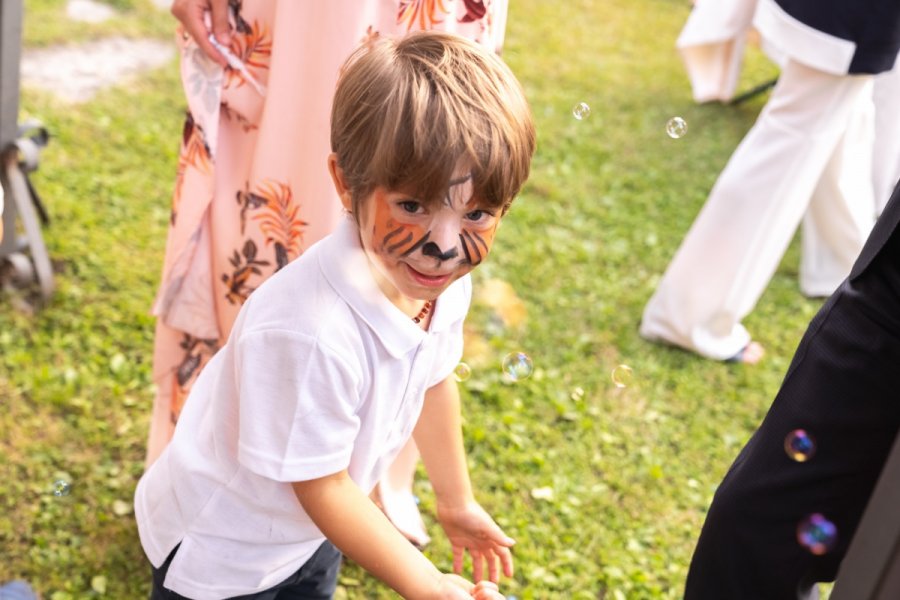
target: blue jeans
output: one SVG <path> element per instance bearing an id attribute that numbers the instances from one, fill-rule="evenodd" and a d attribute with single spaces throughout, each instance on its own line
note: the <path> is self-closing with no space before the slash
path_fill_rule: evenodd
<path id="1" fill-rule="evenodd" d="M 253 594 L 236 597 L 230 600 L 330 600 L 335 592 L 342 555 L 335 546 L 326 540 L 302 566 L 299 570 L 280 583 L 268 589 Z M 159 569 L 153 567 L 152 581 L 153 585 L 149 600 L 190 600 L 185 597 L 165 588 L 163 584 L 170 564 L 178 549 L 177 545 Z"/>

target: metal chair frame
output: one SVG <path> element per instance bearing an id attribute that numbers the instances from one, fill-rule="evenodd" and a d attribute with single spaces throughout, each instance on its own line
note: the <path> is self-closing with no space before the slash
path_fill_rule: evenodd
<path id="1" fill-rule="evenodd" d="M 898 435 L 846 554 L 841 564 L 830 598 L 832 600 L 897 600 L 900 596 L 900 435 Z"/>
<path id="2" fill-rule="evenodd" d="M 41 225 L 49 222 L 48 215 L 28 177 L 28 173 L 36 170 L 40 151 L 49 139 L 46 129 L 37 122 L 18 123 L 19 106 L 21 41 L 23 8 L 22 0 L 3 0 L 0 4 L 0 184 L 4 200 L 2 216 L 4 234 L 0 246 L 0 261 L 4 267 L 0 273 L 0 278 L 20 285 L 37 281 L 43 301 L 50 299 L 54 289 L 52 266 L 42 237 Z"/>

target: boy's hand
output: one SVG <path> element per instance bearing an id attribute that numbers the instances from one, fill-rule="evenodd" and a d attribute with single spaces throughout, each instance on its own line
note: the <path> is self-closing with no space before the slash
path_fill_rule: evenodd
<path id="1" fill-rule="evenodd" d="M 495 583 L 488 581 L 481 581 L 473 587 L 470 593 L 475 600 L 506 600 L 503 594 L 499 593 L 499 588 Z"/>
<path id="2" fill-rule="evenodd" d="M 459 506 L 444 506 L 439 503 L 437 509 L 437 516 L 451 543 L 453 552 L 453 569 L 455 573 L 461 573 L 466 549 L 472 557 L 473 569 L 473 579 L 477 582 L 482 581 L 486 564 L 488 579 L 493 582 L 499 581 L 500 569 L 508 578 L 513 576 L 513 559 L 509 548 L 516 542 L 507 536 L 480 505 L 473 500 Z"/>
<path id="3" fill-rule="evenodd" d="M 504 596 L 499 593 L 497 584 L 485 580 L 474 585 L 460 576 L 451 574 L 442 574 L 438 589 L 435 594 L 430 596 L 428 600 L 505 600 Z"/>
<path id="4" fill-rule="evenodd" d="M 473 594 L 476 586 L 467 580 L 457 575 L 442 573 L 438 584 L 438 588 L 433 594 L 429 595 L 428 600 L 471 600 Z"/>

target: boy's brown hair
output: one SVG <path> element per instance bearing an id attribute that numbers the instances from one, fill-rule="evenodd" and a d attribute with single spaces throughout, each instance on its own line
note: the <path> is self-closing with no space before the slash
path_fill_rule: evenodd
<path id="1" fill-rule="evenodd" d="M 476 198 L 486 206 L 505 211 L 527 178 L 535 145 L 535 133 L 531 113 L 518 81 L 499 57 L 465 38 L 442 32 L 418 32 L 399 40 L 381 38 L 359 48 L 345 63 L 334 97 L 331 121 L 331 146 L 352 196 L 353 210 L 358 215 L 358 203 L 378 186 L 409 193 L 422 202 L 432 202 L 445 196 L 451 177 L 460 165 L 472 171 Z"/>

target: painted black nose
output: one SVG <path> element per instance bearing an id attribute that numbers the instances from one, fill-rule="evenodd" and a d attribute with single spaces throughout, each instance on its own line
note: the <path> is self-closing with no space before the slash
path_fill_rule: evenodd
<path id="1" fill-rule="evenodd" d="M 436 258 L 440 261 L 448 260 L 458 256 L 458 249 L 454 247 L 446 251 L 442 251 L 435 242 L 428 242 L 423 246 L 422 251 L 423 255 Z"/>

